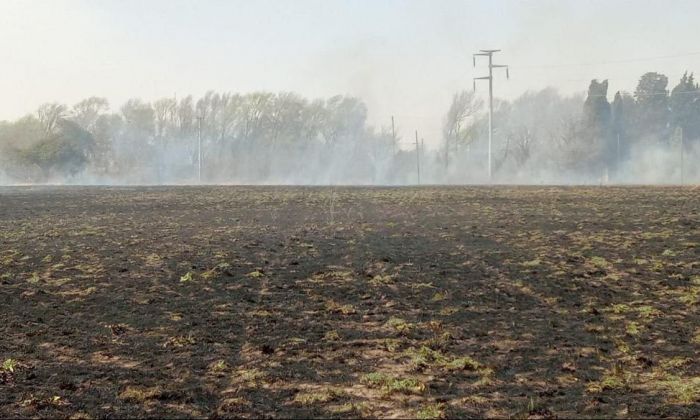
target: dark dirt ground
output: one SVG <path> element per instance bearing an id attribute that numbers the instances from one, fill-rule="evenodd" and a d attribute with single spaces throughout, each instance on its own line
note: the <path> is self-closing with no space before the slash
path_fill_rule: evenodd
<path id="1" fill-rule="evenodd" d="M 318 188 L 266 187 L 42 188 L 0 188 L 0 409 L 1 417 L 234 417 L 432 417 L 455 416 L 522 417 L 700 417 L 700 188 L 534 187 Z"/>

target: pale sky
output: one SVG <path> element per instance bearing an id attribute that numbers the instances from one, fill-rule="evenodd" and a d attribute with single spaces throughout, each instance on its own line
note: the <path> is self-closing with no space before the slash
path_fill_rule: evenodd
<path id="1" fill-rule="evenodd" d="M 33 111 L 44 102 L 74 103 L 88 96 L 104 96 L 116 110 L 130 97 L 140 97 L 148 101 L 165 96 L 201 95 L 209 89 L 244 93 L 258 90 L 294 91 L 311 98 L 345 94 L 361 96 L 368 105 L 371 123 L 388 125 L 392 114 L 406 139 L 418 128 L 427 145 L 439 143 L 441 121 L 455 90 L 472 88 L 472 77 L 485 75 L 484 61 L 474 69 L 471 54 L 481 48 L 501 48 L 494 62 L 511 65 L 511 79 L 507 81 L 503 73 L 496 78 L 495 95 L 510 99 L 526 91 L 553 86 L 566 93 L 583 92 L 592 78 L 610 79 L 610 96 L 618 89 L 633 90 L 641 73 L 654 70 L 668 75 L 672 87 L 685 69 L 700 71 L 699 29 L 700 0 L 519 1 L 509 0 L 458 1 L 438 0 L 269 0 L 0 0 L 0 119 L 13 119 Z M 486 94 L 485 83 L 476 90 Z"/>

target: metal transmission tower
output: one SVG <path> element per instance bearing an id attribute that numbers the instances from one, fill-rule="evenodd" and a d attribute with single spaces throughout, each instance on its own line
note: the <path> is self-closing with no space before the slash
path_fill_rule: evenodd
<path id="1" fill-rule="evenodd" d="M 473 82 L 475 91 L 476 87 L 476 80 L 489 80 L 489 125 L 488 148 L 488 176 L 489 180 L 492 180 L 492 148 L 493 126 L 493 69 L 502 67 L 506 69 L 506 75 L 509 80 L 509 71 L 507 65 L 503 65 L 493 64 L 492 60 L 493 54 L 501 50 L 480 50 L 480 52 L 473 54 L 473 66 L 476 67 L 476 56 L 487 56 L 488 58 L 489 75 L 484 77 L 475 77 Z"/>

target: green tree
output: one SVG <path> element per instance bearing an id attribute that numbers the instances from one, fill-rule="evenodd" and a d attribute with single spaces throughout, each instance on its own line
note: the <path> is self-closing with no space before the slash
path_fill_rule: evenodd
<path id="1" fill-rule="evenodd" d="M 55 123 L 54 131 L 38 142 L 30 147 L 19 151 L 19 156 L 26 164 L 35 165 L 40 169 L 44 180 L 48 179 L 51 175 L 74 175 L 85 168 L 91 156 L 94 140 L 91 134 L 73 121 L 62 119 Z"/>
<path id="2" fill-rule="evenodd" d="M 689 140 L 688 144 L 700 138 L 700 90 L 698 85 L 695 81 L 693 75 L 686 72 L 682 77 L 677 86 L 673 88 L 670 98 L 671 122 L 673 128 L 682 128 L 684 139 Z"/>
<path id="3" fill-rule="evenodd" d="M 612 118 L 611 107 L 607 99 L 608 81 L 599 82 L 596 80 L 592 80 L 589 86 L 587 98 L 584 103 L 583 122 L 583 132 L 589 145 L 588 156 L 582 158 L 590 158 L 592 167 L 596 171 L 603 168 L 611 168 L 615 161 L 614 146 L 612 139 Z"/>
<path id="4" fill-rule="evenodd" d="M 648 72 L 641 77 L 634 94 L 636 102 L 636 108 L 634 126 L 635 129 L 633 134 L 636 142 L 652 143 L 663 142 L 667 140 L 669 135 L 669 100 L 667 87 L 668 83 L 668 78 L 664 75 L 653 72 Z"/>

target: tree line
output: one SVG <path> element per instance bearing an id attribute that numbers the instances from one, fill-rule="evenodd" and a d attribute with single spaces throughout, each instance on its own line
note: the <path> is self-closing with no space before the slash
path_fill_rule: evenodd
<path id="1" fill-rule="evenodd" d="M 14 121 L 0 122 L 0 182 L 150 183 L 197 183 L 200 139 L 202 146 L 202 181 L 222 183 L 400 184 L 416 182 L 416 152 L 425 183 L 460 183 L 485 182 L 487 118 L 483 101 L 470 91 L 456 92 L 443 120 L 442 147 L 435 151 L 398 149 L 399 139 L 389 127 L 374 128 L 367 123 L 367 106 L 358 98 L 343 95 L 311 101 L 293 93 L 262 92 L 243 94 L 209 92 L 202 97 L 163 98 L 151 103 L 132 98 L 114 112 L 105 98 L 91 97 L 70 107 L 59 103 L 43 104 L 36 112 Z M 603 180 L 626 182 L 678 182 L 680 156 L 686 155 L 681 176 L 698 177 L 697 158 L 700 147 L 700 89 L 692 74 L 686 73 L 670 92 L 666 75 L 648 72 L 641 77 L 634 93 L 616 92 L 611 103 L 608 99 L 608 81 L 591 81 L 586 95 L 561 96 L 554 88 L 525 93 L 512 101 L 494 101 L 494 176 L 498 182 L 533 183 L 597 182 Z"/>
<path id="2" fill-rule="evenodd" d="M 521 178 L 531 181 L 564 182 L 595 182 L 600 181 L 677 183 L 680 179 L 681 162 L 685 154 L 684 170 L 689 179 L 696 179 L 698 175 L 697 159 L 700 148 L 700 89 L 692 73 L 685 73 L 675 87 L 669 91 L 667 76 L 652 71 L 642 75 L 633 93 L 617 91 L 611 103 L 608 99 L 608 81 L 591 80 L 586 96 L 576 95 L 564 98 L 551 88 L 536 92 L 527 92 L 511 102 L 496 101 L 494 107 L 494 141 L 496 148 L 494 164 L 497 175 L 506 180 L 516 181 Z M 483 160 L 487 125 L 483 102 L 470 91 L 456 93 L 445 119 L 443 132 L 444 158 L 449 171 L 449 157 L 453 156 L 457 165 L 473 165 L 481 168 Z M 465 175 L 464 167 L 458 166 L 453 170 L 459 178 Z"/>
<path id="3" fill-rule="evenodd" d="M 379 159 L 386 159 L 394 139 L 385 131 L 378 131 L 367 125 L 367 108 L 361 100 L 346 96 L 310 101 L 292 93 L 253 93 L 245 95 L 209 92 L 196 102 L 191 95 L 180 99 L 164 98 L 148 104 L 138 99 L 130 99 L 116 112 L 110 112 L 107 99 L 94 97 L 83 100 L 71 107 L 55 103 L 42 105 L 35 113 L 13 122 L 0 123 L 1 167 L 9 177 L 30 182 L 48 181 L 87 174 L 96 182 L 105 181 L 144 183 L 191 182 L 195 175 L 201 138 L 203 177 L 205 182 L 224 182 L 232 180 L 243 182 L 280 182 L 287 178 L 292 182 L 318 176 L 331 183 L 336 178 L 370 182 L 362 177 L 375 175 L 357 162 L 377 163 Z"/>

